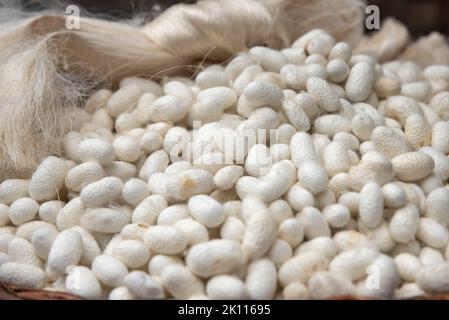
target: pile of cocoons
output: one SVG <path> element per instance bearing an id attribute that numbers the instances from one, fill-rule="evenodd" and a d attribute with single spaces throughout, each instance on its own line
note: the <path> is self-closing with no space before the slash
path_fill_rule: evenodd
<path id="1" fill-rule="evenodd" d="M 30 179 L 9 179 L 0 184 L 0 283 L 24 289 L 61 291 L 88 299 L 324 299 L 350 295 L 379 299 L 402 299 L 449 292 L 449 185 L 449 66 L 433 65 L 423 69 L 411 62 L 395 61 L 379 64 L 373 56 L 353 53 L 348 43 L 338 42 L 324 30 L 315 29 L 296 40 L 291 47 L 279 51 L 259 45 L 237 55 L 225 65 L 203 65 L 195 78 L 165 77 L 159 82 L 131 76 L 122 80 L 117 91 L 102 89 L 93 94 L 63 142 L 63 157 L 49 156 L 40 163 Z"/>

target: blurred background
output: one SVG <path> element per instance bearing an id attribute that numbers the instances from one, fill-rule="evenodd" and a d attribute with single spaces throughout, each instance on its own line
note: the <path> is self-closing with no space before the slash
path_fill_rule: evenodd
<path id="1" fill-rule="evenodd" d="M 449 0 L 367 0 L 367 4 L 373 4 L 379 6 L 382 19 L 392 15 L 404 23 L 409 29 L 413 36 L 418 37 L 436 30 L 449 36 Z M 140 14 L 146 11 L 149 19 L 175 3 L 192 3 L 196 0 L 161 0 L 157 1 L 153 0 L 77 0 L 75 1 L 66 1 L 79 5 L 96 14 L 106 14 L 113 17 L 124 18 L 129 18 L 136 14 Z M 16 0 L 21 2 L 26 7 L 35 10 L 41 9 L 58 2 L 57 0 Z"/>

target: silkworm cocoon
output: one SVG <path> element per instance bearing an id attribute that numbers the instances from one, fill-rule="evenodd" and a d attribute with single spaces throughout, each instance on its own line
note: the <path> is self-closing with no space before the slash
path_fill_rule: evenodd
<path id="1" fill-rule="evenodd" d="M 419 213 L 418 208 L 414 205 L 410 204 L 398 210 L 396 210 L 390 222 L 389 229 L 391 235 L 396 242 L 402 243 L 406 243 L 414 239 L 416 233 L 418 229 L 419 221 Z"/>
<path id="2" fill-rule="evenodd" d="M 356 192 L 362 189 L 364 185 L 370 182 L 375 182 L 382 185 L 391 180 L 393 176 L 393 169 L 392 165 L 390 161 L 385 159 L 378 159 L 371 162 L 362 162 L 358 165 L 350 168 L 349 174 L 351 186 Z"/>
<path id="3" fill-rule="evenodd" d="M 334 204 L 326 206 L 323 210 L 323 214 L 326 219 L 326 220 L 331 227 L 335 228 L 339 228 L 343 227 L 348 223 L 350 218 L 350 214 L 349 209 L 340 204 Z"/>
<path id="4" fill-rule="evenodd" d="M 130 110 L 136 106 L 141 95 L 142 95 L 143 91 L 138 85 L 128 85 L 121 88 L 112 95 L 106 104 L 106 108 L 111 116 L 116 117 L 121 113 L 126 112 Z"/>
<path id="5" fill-rule="evenodd" d="M 383 197 L 385 206 L 391 208 L 399 208 L 406 205 L 407 201 L 407 197 L 405 192 L 402 187 L 395 183 L 388 183 L 381 187 L 383 188 L 382 189 Z"/>
<path id="6" fill-rule="evenodd" d="M 79 233 L 73 230 L 69 229 L 61 232 L 55 239 L 48 255 L 47 267 L 52 275 L 59 276 L 65 274 L 67 267 L 73 265 L 77 265 L 80 260 L 82 254 L 83 248 L 83 244 L 82 239 Z"/>
<path id="7" fill-rule="evenodd" d="M 154 152 L 146 159 L 139 172 L 139 178 L 143 180 L 147 180 L 153 174 L 157 172 L 162 172 L 168 166 L 169 162 L 169 157 L 164 150 L 159 150 Z"/>
<path id="8" fill-rule="evenodd" d="M 289 64 L 302 65 L 306 59 L 306 55 L 303 48 L 287 48 L 286 49 L 282 49 L 281 52 L 287 59 Z"/>
<path id="9" fill-rule="evenodd" d="M 336 246 L 340 252 L 352 250 L 363 247 L 369 247 L 371 244 L 367 236 L 357 231 L 351 230 L 346 230 L 338 232 L 334 235 L 333 239 Z"/>
<path id="10" fill-rule="evenodd" d="M 433 173 L 428 176 L 420 181 L 419 183 L 419 187 L 421 188 L 425 195 L 427 195 L 435 189 L 437 189 L 443 187 L 443 184 L 441 178 L 437 175 Z"/>
<path id="11" fill-rule="evenodd" d="M 421 264 L 419 259 L 415 256 L 411 254 L 407 253 L 401 253 L 394 258 L 394 260 L 400 276 L 404 281 L 414 282 L 421 268 Z"/>
<path id="12" fill-rule="evenodd" d="M 413 282 L 414 283 L 404 283 L 400 288 L 396 289 L 393 299 L 400 299 L 402 300 L 407 299 L 411 299 L 424 296 L 425 292 L 419 287 L 417 283 Z"/>
<path id="13" fill-rule="evenodd" d="M 167 254 L 177 254 L 182 252 L 187 246 L 188 240 L 185 234 L 180 230 L 172 226 L 152 226 L 144 233 L 144 241 L 151 250 L 156 253 Z"/>
<path id="14" fill-rule="evenodd" d="M 239 219 L 235 217 L 229 216 L 225 221 L 221 227 L 220 231 L 220 235 L 222 239 L 228 239 L 238 241 L 242 241 L 245 231 L 245 224 Z"/>
<path id="15" fill-rule="evenodd" d="M 352 49 L 350 45 L 345 42 L 339 42 L 334 45 L 329 53 L 328 58 L 329 60 L 336 59 L 340 59 L 346 62 L 347 63 L 351 57 L 352 55 Z"/>
<path id="16" fill-rule="evenodd" d="M 407 153 L 404 153 L 393 158 L 392 161 L 393 169 L 397 178 L 405 182 L 416 181 L 426 177 L 431 174 L 434 168 L 434 163 L 432 158 L 428 155 L 424 153 L 420 152 L 411 152 Z"/>
<path id="17" fill-rule="evenodd" d="M 298 219 L 294 218 L 290 218 L 283 221 L 280 225 L 278 231 L 278 238 L 284 240 L 289 243 L 292 248 L 294 248 L 299 245 L 302 241 L 304 237 L 304 232 L 303 227 Z"/>
<path id="18" fill-rule="evenodd" d="M 66 162 L 62 159 L 52 156 L 45 159 L 38 167 L 34 173 L 29 183 L 28 194 L 34 199 L 38 201 L 50 200 L 56 197 L 60 189 L 64 183 L 64 180 L 68 170 Z"/>
<path id="19" fill-rule="evenodd" d="M 344 193 L 349 192 L 352 190 L 350 184 L 350 179 L 348 174 L 346 173 L 338 173 L 329 180 L 329 189 L 338 197 Z"/>
<path id="20" fill-rule="evenodd" d="M 65 178 L 65 184 L 68 189 L 76 192 L 80 192 L 83 188 L 89 184 L 97 181 L 103 178 L 105 175 L 103 168 L 99 163 L 95 162 L 86 162 L 76 166 L 68 171 L 67 175 Z"/>
<path id="21" fill-rule="evenodd" d="M 418 101 L 426 102 L 431 93 L 431 87 L 429 83 L 427 82 L 422 81 L 418 81 L 416 82 L 412 82 L 404 84 L 401 86 L 401 90 L 400 94 L 403 96 L 409 97 L 414 99 Z"/>
<path id="22" fill-rule="evenodd" d="M 177 122 L 183 119 L 186 115 L 188 110 L 187 108 L 188 106 L 182 102 L 181 98 L 173 95 L 168 95 L 157 98 L 151 105 L 149 112 L 151 114 L 151 118 L 153 122 L 157 122 L 161 121 L 168 122 Z"/>
<path id="23" fill-rule="evenodd" d="M 89 113 L 93 113 L 100 108 L 106 105 L 107 101 L 108 101 L 112 94 L 112 92 L 108 89 L 100 89 L 91 95 L 87 101 L 84 107 L 84 110 Z"/>
<path id="24" fill-rule="evenodd" d="M 175 222 L 174 226 L 185 234 L 189 245 L 193 245 L 198 243 L 205 242 L 209 240 L 209 234 L 206 228 L 201 224 L 191 219 L 183 219 Z"/>
<path id="25" fill-rule="evenodd" d="M 282 104 L 282 109 L 286 115 L 290 122 L 297 130 L 302 131 L 308 131 L 310 128 L 310 122 L 308 117 L 304 110 L 300 106 L 295 100 L 290 99 L 286 99 Z"/>
<path id="26" fill-rule="evenodd" d="M 365 281 L 358 292 L 364 296 L 380 299 L 391 299 L 394 293 L 395 289 L 400 282 L 399 275 L 395 264 L 392 258 L 388 256 L 384 255 L 380 255 L 375 261 L 367 267 L 367 272 L 376 272 L 378 276 L 377 279 L 372 278 Z M 372 285 L 368 285 L 370 280 L 377 281 L 372 284 L 377 284 L 377 286 Z"/>
<path id="27" fill-rule="evenodd" d="M 212 66 L 198 73 L 195 79 L 196 85 L 201 89 L 205 89 L 213 87 L 228 86 L 229 80 L 227 76 L 224 71 L 224 68 L 216 68 Z"/>
<path id="28" fill-rule="evenodd" d="M 293 282 L 297 282 L 306 283 L 314 273 L 318 271 L 327 269 L 328 265 L 328 261 L 326 257 L 320 253 L 310 252 L 305 252 L 293 257 L 287 261 L 280 267 L 278 275 L 280 283 L 284 287 Z"/>
<path id="29" fill-rule="evenodd" d="M 48 259 L 48 255 L 55 239 L 57 237 L 58 233 L 55 228 L 47 227 L 40 227 L 34 232 L 32 236 L 31 241 L 34 251 L 41 259 L 46 260 Z"/>
<path id="30" fill-rule="evenodd" d="M 314 121 L 314 125 L 316 132 L 327 136 L 332 137 L 339 132 L 351 132 L 351 122 L 347 119 L 337 114 L 327 114 L 319 117 Z"/>
<path id="31" fill-rule="evenodd" d="M 430 105 L 434 111 L 438 114 L 441 119 L 446 121 L 449 120 L 449 92 L 447 91 L 443 91 L 433 96 L 431 100 L 430 101 Z"/>
<path id="32" fill-rule="evenodd" d="M 186 299 L 191 297 L 195 295 L 199 295 L 204 294 L 204 285 L 189 269 L 184 266 L 177 264 L 171 264 L 164 268 L 161 275 L 161 280 L 164 287 L 174 298 L 179 299 Z"/>
<path id="33" fill-rule="evenodd" d="M 278 86 L 282 89 L 285 89 L 286 87 L 286 83 L 278 73 L 270 72 L 265 72 L 257 74 L 254 80 L 258 80 L 270 82 L 277 85 Z M 293 90 L 292 92 L 293 96 L 295 94 Z"/>
<path id="34" fill-rule="evenodd" d="M 369 228 L 374 228 L 379 225 L 382 219 L 383 215 L 383 196 L 381 187 L 376 183 L 372 182 L 364 185 L 360 193 L 359 206 L 359 216 L 360 220 L 363 224 Z"/>
<path id="35" fill-rule="evenodd" d="M 233 188 L 235 184 L 243 175 L 243 168 L 239 166 L 235 165 L 231 165 L 221 168 L 223 169 L 218 170 L 214 177 L 214 182 L 218 189 L 221 190 L 227 190 Z"/>
<path id="36" fill-rule="evenodd" d="M 236 78 L 244 69 L 253 64 L 252 60 L 247 53 L 241 53 L 237 55 L 233 58 L 233 59 L 229 61 L 225 67 L 224 71 L 228 78 L 232 80 L 235 80 Z"/>
<path id="37" fill-rule="evenodd" d="M 435 265 L 442 263 L 446 260 L 445 259 L 440 251 L 432 248 L 426 247 L 421 250 L 421 251 L 419 255 L 419 259 L 422 265 L 422 266 L 426 266 Z"/>
<path id="38" fill-rule="evenodd" d="M 132 223 L 127 225 L 121 230 L 120 235 L 122 239 L 129 240 L 141 240 L 146 230 L 146 226 L 142 224 L 134 223 Z"/>
<path id="39" fill-rule="evenodd" d="M 167 174 L 158 172 L 159 173 L 155 173 L 149 178 L 148 183 L 149 188 L 153 194 L 154 195 L 166 195 L 166 185 L 169 177 Z"/>
<path id="40" fill-rule="evenodd" d="M 135 113 L 122 113 L 116 118 L 115 123 L 115 128 L 116 132 L 121 133 L 123 133 L 139 127 L 140 125 L 140 119 L 139 119 L 137 114 Z"/>
<path id="41" fill-rule="evenodd" d="M 285 286 L 285 287 L 282 292 L 282 297 L 286 300 L 305 300 L 310 299 L 310 297 L 307 286 L 306 287 L 303 283 L 296 281 L 294 281 Z"/>
<path id="42" fill-rule="evenodd" d="M 385 115 L 395 117 L 401 124 L 405 124 L 406 119 L 413 114 L 417 114 L 422 115 L 422 111 L 418 103 L 413 99 L 408 97 L 402 96 L 390 96 L 387 100 L 385 111 Z"/>
<path id="43" fill-rule="evenodd" d="M 0 266 L 8 262 L 10 262 L 10 260 L 8 254 L 3 252 L 0 252 Z"/>
<path id="44" fill-rule="evenodd" d="M 329 271 L 344 275 L 353 281 L 359 280 L 366 276 L 366 268 L 377 258 L 379 254 L 377 250 L 372 248 L 366 247 L 362 247 L 346 251 L 339 254 L 330 262 L 329 267 Z"/>
<path id="45" fill-rule="evenodd" d="M 22 263 L 28 264 L 37 267 L 42 268 L 42 262 L 38 256 L 34 251 L 33 247 L 31 243 L 25 239 L 17 237 L 10 239 L 8 246 L 8 252 L 9 260 L 13 262 Z"/>
<path id="46" fill-rule="evenodd" d="M 163 93 L 162 89 L 160 85 L 154 81 L 148 79 L 135 76 L 129 76 L 122 79 L 119 84 L 119 88 L 123 88 L 129 86 L 135 86 L 139 87 L 142 91 L 143 92 L 151 93 L 156 96 L 159 96 L 163 94 Z"/>
<path id="47" fill-rule="evenodd" d="M 416 277 L 416 281 L 420 288 L 429 293 L 441 293 L 449 291 L 449 263 L 445 262 L 437 265 L 428 266 L 421 269 Z"/>
<path id="48" fill-rule="evenodd" d="M 340 104 L 339 97 L 329 84 L 325 80 L 315 77 L 313 77 L 308 79 L 306 84 L 308 93 L 314 97 L 316 102 L 320 107 L 329 112 L 335 112 L 340 108 Z"/>
<path id="49" fill-rule="evenodd" d="M 430 126 L 432 126 L 436 123 L 441 120 L 439 115 L 434 111 L 432 107 L 428 105 L 423 103 L 419 103 L 419 104 L 421 108 L 425 119 Z"/>
<path id="50" fill-rule="evenodd" d="M 369 115 L 363 114 L 357 114 L 352 118 L 351 123 L 351 129 L 355 136 L 360 139 L 360 140 L 365 141 L 369 139 L 372 131 L 374 130 L 375 126 L 375 124 L 373 120 Z"/>
<path id="51" fill-rule="evenodd" d="M 300 93 L 295 96 L 294 99 L 310 120 L 313 120 L 319 115 L 320 111 L 313 97 L 309 94 L 304 92 L 305 93 Z"/>
<path id="52" fill-rule="evenodd" d="M 304 234 L 307 240 L 313 239 L 319 237 L 325 236 L 330 237 L 330 229 L 328 224 L 324 217 L 318 209 L 311 207 L 306 207 L 300 212 L 299 219 L 304 228 Z"/>
<path id="53" fill-rule="evenodd" d="M 418 114 L 409 116 L 406 120 L 404 130 L 405 131 L 406 139 L 410 146 L 416 149 L 426 145 L 430 145 L 431 136 L 431 132 L 424 118 Z"/>
<path id="54" fill-rule="evenodd" d="M 80 220 L 81 226 L 88 230 L 97 232 L 106 233 L 115 233 L 119 232 L 125 225 L 129 223 L 130 218 L 129 214 L 119 209 L 103 208 L 96 208 L 94 209 L 89 209 L 86 213 L 82 215 Z"/>
<path id="55" fill-rule="evenodd" d="M 137 139 L 123 135 L 125 136 L 120 136 L 115 139 L 113 143 L 114 152 L 119 160 L 124 161 L 133 162 L 137 160 L 140 156 L 141 152 L 139 143 L 138 143 Z"/>
<path id="56" fill-rule="evenodd" d="M 31 265 L 20 263 L 12 262 L 8 262 L 0 265 L 0 282 L 3 284 L 11 285 L 22 289 L 39 290 L 43 288 L 45 284 L 45 273 L 39 268 Z"/>
<path id="57" fill-rule="evenodd" d="M 435 124 L 432 128 L 432 134 L 431 143 L 432 147 L 433 147 L 441 151 L 446 154 L 448 154 L 449 152 L 449 122 L 444 121 L 440 121 Z"/>
<path id="58" fill-rule="evenodd" d="M 238 242 L 230 240 L 218 239 L 194 245 L 189 251 L 186 258 L 186 264 L 191 271 L 198 276 L 203 277 L 209 277 L 215 275 L 230 273 L 236 270 L 243 262 L 243 253 Z"/>
<path id="59" fill-rule="evenodd" d="M 15 227 L 7 226 L 5 227 L 1 227 L 0 230 L 0 252 L 8 253 L 8 247 L 11 240 L 15 238 L 16 229 Z"/>
<path id="60" fill-rule="evenodd" d="M 279 72 L 282 67 L 283 66 L 288 63 L 287 58 L 280 52 L 276 50 L 265 47 L 260 46 L 256 46 L 251 48 L 248 53 L 251 58 L 257 63 L 261 65 L 265 70 L 273 72 Z"/>
<path id="61" fill-rule="evenodd" d="M 423 70 L 423 76 L 427 79 L 431 80 L 432 79 L 436 79 L 440 78 L 441 79 L 445 79 L 449 81 L 449 68 L 447 65 L 439 64 L 435 64 L 429 66 Z"/>
<path id="62" fill-rule="evenodd" d="M 132 223 L 140 223 L 144 224 L 149 225 L 155 224 L 158 216 L 161 211 L 167 208 L 167 200 L 161 195 L 156 195 L 154 194 L 149 196 L 140 202 L 134 210 L 132 216 Z"/>
<path id="63" fill-rule="evenodd" d="M 0 185 L 0 203 L 4 204 L 9 205 L 16 200 L 20 198 L 27 197 L 28 195 L 28 190 L 30 181 L 23 179 L 11 179 L 3 181 Z"/>
<path id="64" fill-rule="evenodd" d="M 119 286 L 121 287 L 117 287 L 110 291 L 108 298 L 110 300 L 131 300 L 135 299 L 135 298 L 128 289 L 128 288 L 124 286 Z"/>
<path id="65" fill-rule="evenodd" d="M 234 276 L 226 275 L 219 275 L 214 277 L 213 277 L 207 282 L 206 289 L 207 296 L 212 299 L 227 300 L 240 300 L 248 298 L 248 292 L 246 287 L 244 283 L 238 278 Z"/>
<path id="66" fill-rule="evenodd" d="M 267 254 L 267 256 L 270 260 L 273 263 L 278 267 L 291 258 L 293 254 L 293 251 L 291 247 L 286 241 L 278 239 L 276 239 Z"/>
<path id="67" fill-rule="evenodd" d="M 116 258 L 112 256 L 103 254 L 95 258 L 95 260 L 93 261 L 91 269 L 99 281 L 103 284 L 110 287 L 117 287 L 123 285 L 125 276 L 128 274 L 128 270 L 126 266 L 122 262 Z"/>
<path id="68" fill-rule="evenodd" d="M 21 225 L 29 221 L 33 220 L 37 213 L 39 209 L 39 205 L 34 199 L 25 197 L 24 198 L 20 198 L 16 200 L 10 205 L 9 212 L 9 218 L 14 225 Z"/>
<path id="69" fill-rule="evenodd" d="M 423 242 L 427 245 L 436 248 L 442 248 L 446 246 L 449 240 L 449 233 L 445 227 L 436 221 L 430 218 L 420 218 L 419 225 L 417 233 L 417 238 Z"/>
<path id="70" fill-rule="evenodd" d="M 378 126 L 372 131 L 371 135 L 371 139 L 375 146 L 377 150 L 383 153 L 390 158 L 393 158 L 401 154 L 409 152 L 410 150 L 406 140 L 396 132 L 392 129 L 384 126 Z"/>
<path id="71" fill-rule="evenodd" d="M 316 194 L 315 197 L 315 205 L 319 210 L 323 210 L 326 206 L 336 203 L 336 197 L 334 193 L 330 190 L 328 189 L 324 191 Z"/>
<path id="72" fill-rule="evenodd" d="M 319 54 L 311 54 L 305 59 L 304 63 L 306 66 L 313 65 L 318 65 L 321 67 L 325 67 L 327 62 L 326 58 Z"/>
<path id="73" fill-rule="evenodd" d="M 70 229 L 78 232 L 81 237 L 82 242 L 83 246 L 82 253 L 79 264 L 85 265 L 86 266 L 90 266 L 95 258 L 101 254 L 101 250 L 99 245 L 96 239 L 85 229 L 81 227 L 77 226 Z"/>
<path id="74" fill-rule="evenodd" d="M 297 132 L 291 139 L 290 145 L 291 151 L 291 156 L 292 160 L 297 168 L 302 164 L 306 162 L 318 162 L 319 160 L 318 156 L 316 153 L 313 142 L 309 134 L 302 132 Z"/>
<path id="75" fill-rule="evenodd" d="M 161 211 L 157 217 L 157 224 L 160 225 L 174 225 L 177 221 L 188 218 L 190 217 L 190 213 L 187 207 L 187 205 L 183 204 L 179 204 L 177 205 L 173 205 L 166 208 Z"/>
<path id="76" fill-rule="evenodd" d="M 308 283 L 308 287 L 311 299 L 328 299 L 342 296 L 351 295 L 355 294 L 355 288 L 352 282 L 346 277 L 342 275 L 336 273 L 323 271 L 318 272 L 313 274 Z"/>
<path id="77" fill-rule="evenodd" d="M 56 224 L 57 228 L 61 231 L 75 226 L 79 225 L 81 216 L 84 214 L 85 210 L 81 201 L 80 197 L 76 197 L 68 202 L 59 212 L 56 217 Z"/>
<path id="78" fill-rule="evenodd" d="M 125 201 L 130 205 L 135 206 L 148 196 L 149 196 L 150 190 L 147 184 L 143 180 L 132 178 L 126 182 L 123 186 L 122 191 L 122 196 Z"/>
<path id="79" fill-rule="evenodd" d="M 324 170 L 318 163 L 314 162 L 305 162 L 299 166 L 298 171 L 298 179 L 300 185 L 314 194 L 321 192 L 327 189 L 328 182 L 328 178 Z"/>
<path id="80" fill-rule="evenodd" d="M 257 75 L 263 72 L 263 69 L 258 65 L 251 65 L 247 67 L 236 77 L 234 81 L 233 88 L 236 93 L 240 95 L 243 93 L 246 87 L 250 82 L 254 80 Z"/>
<path id="81" fill-rule="evenodd" d="M 343 60 L 339 59 L 333 59 L 328 62 L 326 68 L 328 75 L 328 79 L 333 82 L 337 83 L 341 83 L 342 82 L 346 79 L 349 74 L 349 70 L 350 71 L 348 66 Z"/>
<path id="82" fill-rule="evenodd" d="M 5 226 L 9 223 L 10 219 L 9 218 L 9 207 L 6 205 L 0 203 L 0 227 L 4 227 Z"/>
<path id="83" fill-rule="evenodd" d="M 373 66 L 368 63 L 364 62 L 359 62 L 352 67 L 346 82 L 345 87 L 346 94 L 348 98 L 354 102 L 360 102 L 366 100 L 373 89 L 375 78 Z"/>
<path id="84" fill-rule="evenodd" d="M 114 246 L 113 251 L 113 255 L 131 269 L 135 269 L 140 267 L 147 263 L 150 257 L 149 251 L 146 245 L 142 241 L 136 240 L 124 240 L 119 242 Z"/>
<path id="85" fill-rule="evenodd" d="M 188 202 L 188 207 L 191 214 L 195 219 L 204 225 L 209 228 L 213 228 L 219 226 L 223 222 L 224 218 L 224 214 L 223 209 L 220 203 L 212 198 L 208 196 L 204 195 L 197 195 L 190 198 Z"/>
<path id="86" fill-rule="evenodd" d="M 180 171 L 188 170 L 193 168 L 192 164 L 186 161 L 180 160 L 169 165 L 164 171 L 165 174 L 167 175 L 171 175 L 176 173 Z"/>
<path id="87" fill-rule="evenodd" d="M 242 242 L 242 246 L 248 253 L 250 258 L 254 260 L 264 255 L 270 248 L 276 236 L 277 224 L 275 220 L 263 202 L 257 198 L 247 197 L 242 201 L 242 214 L 245 220 L 246 228 Z"/>
<path id="88" fill-rule="evenodd" d="M 271 260 L 266 259 L 263 259 L 252 262 L 248 267 L 245 283 L 248 293 L 250 299 L 263 300 L 273 299 L 276 291 L 277 283 L 277 274 L 276 267 Z"/>
<path id="89" fill-rule="evenodd" d="M 163 139 L 158 133 L 151 131 L 147 131 L 149 132 L 144 133 L 141 138 L 140 141 L 140 146 L 142 150 L 148 154 L 150 154 L 157 150 L 158 150 L 162 147 Z"/>
<path id="90" fill-rule="evenodd" d="M 447 213 L 449 206 L 449 189 L 441 187 L 436 189 L 429 193 L 426 200 L 426 211 L 425 213 L 426 217 L 430 218 L 438 222 L 444 226 L 449 226 L 449 216 Z"/>
<path id="91" fill-rule="evenodd" d="M 360 194 L 356 192 L 346 192 L 341 195 L 338 200 L 338 203 L 348 208 L 353 216 L 354 216 L 358 215 L 359 203 Z"/>
<path id="92" fill-rule="evenodd" d="M 296 170 L 294 164 L 289 160 L 282 160 L 282 161 L 275 163 L 271 168 L 268 174 L 258 179 L 256 183 L 255 188 L 251 193 L 267 202 L 273 201 L 280 197 L 289 190 L 290 186 L 296 181 L 295 176 Z"/>
<path id="93" fill-rule="evenodd" d="M 276 108 L 280 106 L 284 98 L 282 90 L 275 84 L 265 81 L 257 80 L 253 81 L 247 85 L 243 93 L 243 95 L 246 100 L 251 106 L 256 107 L 268 106 L 272 108 Z"/>
<path id="94" fill-rule="evenodd" d="M 100 299 L 102 291 L 100 284 L 93 272 L 88 268 L 84 266 L 72 266 L 68 268 L 68 270 L 65 285 L 69 292 L 78 296 L 88 299 Z"/>
<path id="95" fill-rule="evenodd" d="M 378 97 L 383 99 L 387 98 L 391 96 L 399 95 L 401 91 L 401 86 L 400 82 L 396 79 L 391 77 L 385 76 L 383 76 L 376 80 L 374 87 L 374 91 L 378 96 Z"/>
<path id="96" fill-rule="evenodd" d="M 149 274 L 156 277 L 160 277 L 163 271 L 170 265 L 175 264 L 179 265 L 183 265 L 183 261 L 179 258 L 175 256 L 160 255 L 156 255 L 151 258 L 149 263 L 148 266 L 148 270 Z"/>
<path id="97" fill-rule="evenodd" d="M 348 172 L 350 168 L 350 161 L 349 154 L 348 150 L 344 144 L 338 141 L 334 141 L 327 146 L 324 150 L 322 158 L 323 158 L 323 166 L 327 173 L 329 177 L 332 177 L 339 173 Z"/>
<path id="98" fill-rule="evenodd" d="M 83 188 L 80 194 L 80 198 L 84 206 L 88 208 L 104 206 L 118 199 L 122 195 L 123 184 L 122 180 L 116 177 L 107 177 L 92 183 Z"/>
<path id="99" fill-rule="evenodd" d="M 283 199 L 279 199 L 274 201 L 269 205 L 269 209 L 272 213 L 275 218 L 275 219 L 279 225 L 285 220 L 291 218 L 293 218 L 293 211 L 291 207 L 287 201 Z"/>
<path id="100" fill-rule="evenodd" d="M 121 161 L 113 161 L 112 163 L 104 167 L 107 176 L 114 176 L 119 178 L 123 180 L 121 181 L 126 181 L 135 176 L 137 171 L 136 166 L 130 163 Z"/>
<path id="101" fill-rule="evenodd" d="M 213 190 L 214 186 L 213 176 L 207 171 L 202 169 L 192 169 L 190 170 L 183 171 L 169 177 L 166 187 L 167 196 L 170 196 L 178 200 L 185 200 L 196 194 L 208 194 Z"/>

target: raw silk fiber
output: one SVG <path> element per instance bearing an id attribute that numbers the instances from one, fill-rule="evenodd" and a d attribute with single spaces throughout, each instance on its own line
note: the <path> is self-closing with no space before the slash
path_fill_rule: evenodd
<path id="1" fill-rule="evenodd" d="M 66 16 L 56 13 L 42 13 L 29 17 L 6 6 L 0 8 L 0 181 L 8 177 L 27 177 L 44 156 L 61 153 L 61 142 L 64 134 L 73 128 L 78 128 L 83 122 L 82 107 L 86 97 L 98 86 L 111 87 L 124 76 L 135 75 L 148 77 L 185 70 L 197 61 L 205 58 L 216 61 L 222 61 L 256 43 L 262 43 L 275 48 L 287 46 L 302 34 L 314 28 L 321 28 L 329 31 L 338 39 L 355 45 L 362 36 L 363 3 L 358 0 L 206 0 L 190 5 L 175 5 L 146 25 L 137 26 L 121 22 L 113 22 L 97 19 L 81 17 L 80 30 L 69 30 L 65 28 Z"/>

